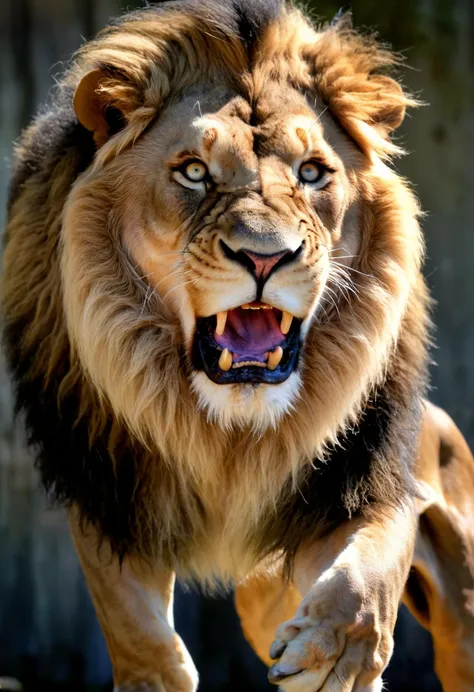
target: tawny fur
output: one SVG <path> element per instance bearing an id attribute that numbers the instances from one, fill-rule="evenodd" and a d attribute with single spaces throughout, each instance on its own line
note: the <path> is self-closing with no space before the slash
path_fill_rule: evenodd
<path id="1" fill-rule="evenodd" d="M 474 536 L 471 519 L 474 499 L 474 459 L 459 429 L 444 411 L 426 401 L 416 463 L 416 476 L 424 488 L 418 502 L 419 526 L 415 553 L 403 600 L 422 625 L 429 630 L 433 638 L 436 671 L 445 692 L 470 691 L 474 683 L 474 637 L 473 622 Z M 270 570 L 252 575 L 236 590 L 236 604 L 245 636 L 263 662 L 269 666 L 273 663 L 268 653 L 277 628 L 281 623 L 294 617 L 302 597 L 295 585 L 282 579 L 281 569 L 277 566 Z"/>
<path id="2" fill-rule="evenodd" d="M 78 402 L 74 426 L 85 425 L 91 450 L 100 441 L 118 471 L 123 446 L 130 446 L 138 516 L 127 549 L 160 558 L 181 573 L 206 579 L 215 574 L 225 579 L 242 577 L 262 556 L 261 524 L 270 512 L 278 514 L 283 489 L 294 494 L 316 459 L 321 461 L 357 422 L 370 399 L 394 369 L 405 389 L 423 380 L 426 357 L 427 297 L 420 271 L 423 252 L 418 205 L 406 182 L 382 161 L 398 151 L 388 136 L 414 101 L 385 72 L 396 60 L 373 41 L 337 27 L 316 31 L 299 12 L 290 7 L 268 26 L 252 53 L 205 11 L 133 14 L 81 48 L 62 84 L 63 94 L 70 94 L 92 70 L 102 71 L 94 96 L 96 156 L 79 176 L 73 150 L 23 181 L 10 206 L 4 262 L 3 309 L 7 323 L 21 330 L 21 342 L 16 344 L 22 382 L 40 382 L 40 389 L 56 388 L 58 409 L 73 392 Z M 151 218 L 154 213 L 153 201 L 142 190 L 149 171 L 137 163 L 153 138 L 153 128 L 162 111 L 190 91 L 197 103 L 216 84 L 226 84 L 233 98 L 255 106 L 258 119 L 279 131 L 278 113 L 273 113 L 269 84 L 288 85 L 288 99 L 297 102 L 297 90 L 311 95 L 318 124 L 313 132 L 333 133 L 334 148 L 345 161 L 345 178 L 357 229 L 357 253 L 348 261 L 351 295 L 336 292 L 336 306 L 307 316 L 302 366 L 281 402 L 268 385 L 253 393 L 253 422 L 245 419 L 246 395 L 236 390 L 216 409 L 191 372 L 187 326 L 194 294 L 178 286 L 181 302 L 167 298 L 176 285 L 171 282 L 166 291 L 154 290 L 179 258 L 184 241 L 171 210 L 163 221 L 159 252 L 175 258 L 149 283 L 131 221 Z M 26 159 L 41 118 L 24 134 L 16 152 L 17 160 Z M 120 112 L 125 127 L 109 136 L 104 113 L 107 108 Z M 275 186 L 273 212 L 291 217 L 291 207 Z M 250 157 L 242 143 L 242 166 Z M 336 230 L 341 237 L 348 216 Z M 324 307 L 324 288 L 318 304 Z"/>

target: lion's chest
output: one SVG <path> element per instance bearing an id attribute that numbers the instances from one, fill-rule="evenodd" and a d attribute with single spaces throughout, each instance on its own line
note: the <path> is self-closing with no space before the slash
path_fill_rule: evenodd
<path id="1" fill-rule="evenodd" d="M 182 578 L 194 577 L 205 582 L 239 580 L 253 570 L 265 552 L 266 534 L 270 517 L 277 514 L 281 490 L 286 479 L 275 480 L 271 473 L 261 474 L 255 471 L 252 475 L 240 472 L 234 474 L 224 473 L 222 469 L 216 469 L 214 479 L 209 476 L 191 491 L 188 486 L 173 509 L 175 517 L 171 523 L 176 527 L 174 536 L 170 537 L 170 543 L 178 549 L 170 556 L 174 568 Z"/>

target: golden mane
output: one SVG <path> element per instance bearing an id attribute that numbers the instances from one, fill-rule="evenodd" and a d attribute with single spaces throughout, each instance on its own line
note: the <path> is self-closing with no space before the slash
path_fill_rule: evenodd
<path id="1" fill-rule="evenodd" d="M 162 17 L 152 10 L 133 13 L 117 24 L 103 30 L 94 41 L 87 42 L 77 53 L 72 67 L 64 79 L 64 85 L 75 88 L 83 76 L 94 69 L 103 69 L 107 77 L 100 83 L 100 94 L 108 106 L 117 108 L 126 118 L 127 129 L 96 157 L 96 165 L 101 165 L 139 138 L 170 97 L 174 97 L 200 82 L 203 74 L 208 82 L 224 80 L 244 93 L 247 98 L 255 100 L 268 77 L 291 82 L 317 95 L 343 127 L 368 154 L 375 153 L 383 158 L 403 152 L 387 135 L 401 123 L 406 107 L 418 106 L 418 102 L 386 74 L 400 63 L 398 56 L 380 45 L 374 38 L 334 26 L 315 31 L 303 14 L 293 7 L 282 8 L 278 19 L 270 24 L 252 51 L 246 51 L 241 39 L 229 30 L 224 21 L 219 21 L 219 12 L 209 12 L 209 3 L 196 4 L 190 16 L 177 9 L 168 10 Z"/>
<path id="2" fill-rule="evenodd" d="M 73 495 L 72 485 L 81 483 L 81 470 L 59 470 L 68 460 L 43 463 L 43 479 L 66 502 L 81 504 L 85 518 L 102 525 L 102 532 L 120 552 L 160 553 L 179 571 L 209 576 L 216 566 L 223 577 L 245 573 L 267 549 L 258 528 L 265 515 L 275 516 L 282 501 L 300 488 L 315 462 L 328 456 L 363 417 L 365 408 L 390 379 L 395 407 L 407 412 L 424 376 L 428 320 L 426 292 L 420 272 L 423 250 L 417 202 L 404 181 L 382 161 L 400 151 L 388 135 L 402 120 L 405 107 L 416 104 L 385 72 L 397 62 L 391 53 L 352 31 L 329 27 L 316 32 L 300 12 L 289 6 L 273 19 L 249 49 L 209 2 L 193 4 L 193 12 L 145 10 L 127 17 L 81 48 L 60 88 L 70 110 L 73 89 L 94 69 L 103 73 L 97 93 L 102 105 L 120 112 L 126 125 L 100 146 L 91 162 L 79 162 L 78 148 L 88 133 L 75 134 L 65 157 L 51 150 L 45 170 L 30 176 L 13 194 L 8 223 L 3 298 L 10 361 L 20 384 L 20 403 L 33 392 L 49 405 L 57 403 L 70 427 L 86 436 L 88 448 L 108 457 L 112 471 L 95 459 L 102 484 L 112 492 L 124 472 L 133 486 L 121 544 L 114 536 L 114 512 L 105 518 L 84 489 Z M 352 276 L 354 295 L 308 333 L 301 373 L 302 394 L 274 429 L 231 426 L 223 430 L 201 407 L 190 385 L 189 365 L 182 347 L 179 325 L 153 295 L 143 312 L 146 286 L 120 248 L 121 219 L 114 217 L 109 195 L 127 176 L 127 152 L 168 104 L 187 90 L 202 87 L 204 74 L 206 83 L 228 83 L 251 104 L 258 104 L 259 92 L 269 78 L 287 83 L 316 98 L 365 155 L 367 164 L 358 177 L 361 247 Z M 383 482 L 382 470 L 372 489 L 387 500 L 395 502 L 407 479 L 394 463 Z M 27 131 L 16 153 L 20 163 L 28 158 L 32 142 L 48 121 L 44 115 Z M 345 501 L 360 510 L 361 497 L 350 487 Z M 109 174 L 107 165 L 117 157 L 124 162 Z M 224 517 L 221 496 L 227 494 Z M 192 557 L 198 544 L 200 558 Z M 124 447 L 130 455 L 123 461 Z"/>

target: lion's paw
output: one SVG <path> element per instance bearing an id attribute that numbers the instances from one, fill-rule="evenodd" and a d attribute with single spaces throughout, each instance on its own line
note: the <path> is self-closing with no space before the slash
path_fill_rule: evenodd
<path id="1" fill-rule="evenodd" d="M 383 687 L 381 675 L 389 661 L 393 646 L 391 628 L 382 624 L 377 606 L 368 606 L 356 581 L 343 579 L 345 588 L 341 590 L 341 579 L 316 584 L 302 603 L 294 619 L 285 623 L 279 627 L 269 655 L 280 660 L 269 669 L 269 680 L 286 692 L 380 692 Z"/>
<path id="2" fill-rule="evenodd" d="M 124 682 L 114 687 L 114 692 L 194 692 L 197 688 L 197 679 L 191 679 L 186 677 L 168 676 L 166 678 L 159 675 L 153 675 L 151 680 L 136 680 Z"/>
<path id="3" fill-rule="evenodd" d="M 114 692 L 186 692 L 185 688 L 166 685 L 162 680 L 158 680 L 152 683 L 143 681 L 139 681 L 127 683 L 114 687 Z"/>
<path id="4" fill-rule="evenodd" d="M 196 692 L 198 685 L 198 673 L 188 652 L 182 645 L 181 640 L 175 635 L 174 640 L 176 647 L 164 646 L 159 651 L 161 657 L 157 656 L 146 664 L 140 664 L 126 670 L 124 668 L 115 671 L 116 684 L 113 692 Z M 156 670 L 150 671 L 151 665 Z"/>

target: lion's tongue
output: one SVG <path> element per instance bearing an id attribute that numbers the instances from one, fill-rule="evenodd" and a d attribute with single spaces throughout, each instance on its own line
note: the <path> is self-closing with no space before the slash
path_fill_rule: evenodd
<path id="1" fill-rule="evenodd" d="M 273 350 L 285 340 L 276 317 L 275 310 L 271 309 L 255 310 L 238 308 L 228 311 L 226 326 L 224 332 L 221 336 L 214 334 L 215 341 L 223 348 L 227 348 L 233 355 L 233 362 L 248 360 L 262 362 L 266 361 L 268 352 Z"/>

